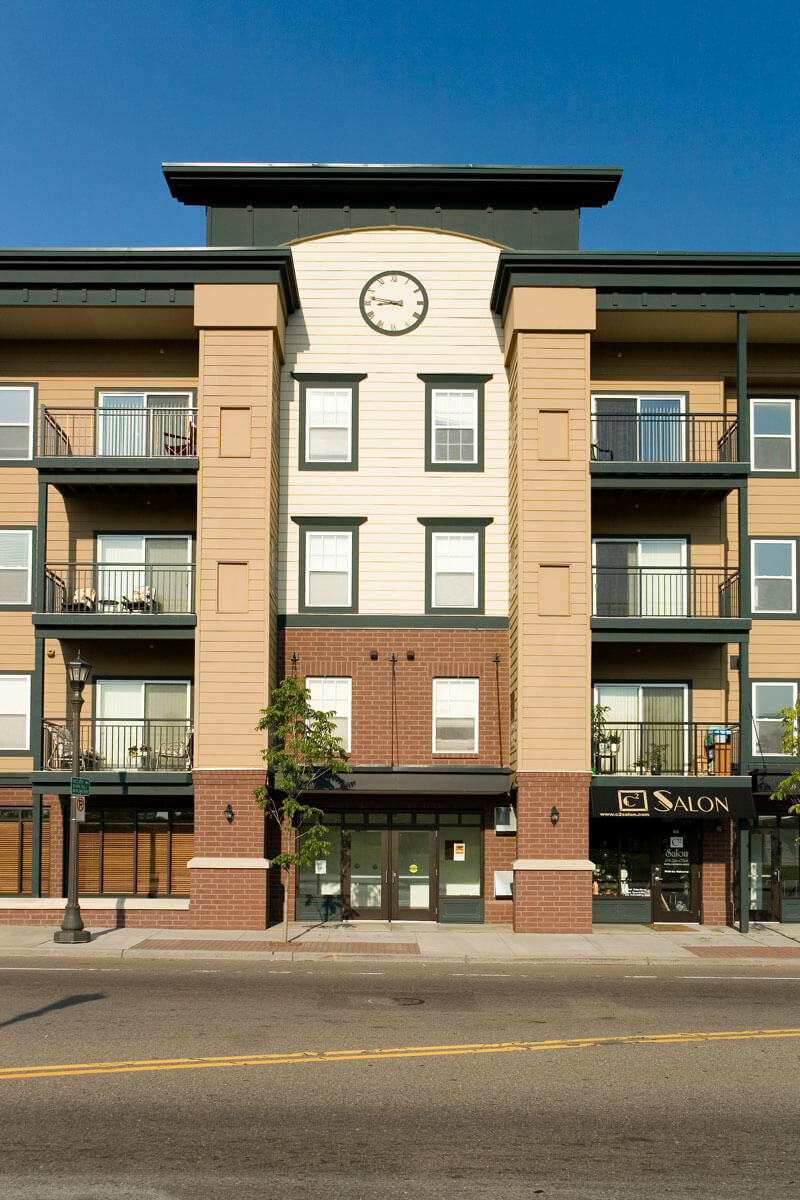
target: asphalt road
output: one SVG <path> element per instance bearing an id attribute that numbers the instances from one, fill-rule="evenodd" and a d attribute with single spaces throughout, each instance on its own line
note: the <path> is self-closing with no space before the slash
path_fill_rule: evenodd
<path id="1" fill-rule="evenodd" d="M 2 1126 L 0 1194 L 4 1199 L 74 1197 L 78 1200 L 166 1200 L 267 1197 L 384 1200 L 406 1197 L 579 1200 L 796 1197 L 800 1192 L 797 1146 L 797 1085 L 800 1060 L 800 969 L 792 966 L 634 967 L 503 965 L 473 968 L 449 964 L 343 962 L 276 965 L 242 962 L 119 962 L 81 967 L 78 956 L 70 966 L 17 959 L 0 961 L 0 1119 Z"/>

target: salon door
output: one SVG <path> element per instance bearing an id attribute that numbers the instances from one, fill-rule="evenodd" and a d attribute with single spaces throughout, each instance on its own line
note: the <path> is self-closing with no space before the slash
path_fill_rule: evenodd
<path id="1" fill-rule="evenodd" d="M 687 823 L 659 823 L 653 832 L 652 863 L 652 918 L 654 922 L 700 922 L 700 874 L 701 829 Z"/>

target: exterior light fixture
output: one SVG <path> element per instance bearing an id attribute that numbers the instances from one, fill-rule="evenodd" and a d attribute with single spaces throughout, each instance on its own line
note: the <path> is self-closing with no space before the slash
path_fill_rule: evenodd
<path id="1" fill-rule="evenodd" d="M 415 652 L 412 650 L 406 650 L 406 657 L 407 661 L 415 661 Z"/>
<path id="2" fill-rule="evenodd" d="M 233 822 L 234 816 L 234 811 L 230 803 L 228 803 L 224 811 L 224 815 L 229 824 Z"/>
<path id="3" fill-rule="evenodd" d="M 377 661 L 379 656 L 377 648 L 370 651 L 369 656 L 371 661 Z"/>
<path id="4" fill-rule="evenodd" d="M 82 659 L 79 651 L 77 657 L 66 665 L 72 694 L 72 775 L 68 843 L 67 900 L 61 927 L 53 934 L 54 942 L 62 944 L 82 944 L 91 940 L 91 933 L 84 928 L 78 901 L 78 839 L 76 798 L 78 794 L 84 795 L 80 778 L 82 761 L 80 738 L 80 714 L 83 703 L 83 690 L 91 674 L 91 665 Z"/>
<path id="5" fill-rule="evenodd" d="M 554 804 L 550 811 L 550 819 L 553 826 L 555 827 L 558 823 L 560 816 L 560 814 L 558 809 Z"/>

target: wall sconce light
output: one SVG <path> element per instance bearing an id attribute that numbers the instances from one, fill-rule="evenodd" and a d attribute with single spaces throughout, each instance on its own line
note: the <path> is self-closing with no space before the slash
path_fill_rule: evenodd
<path id="1" fill-rule="evenodd" d="M 499 653 L 494 653 L 492 656 L 492 662 L 495 664 L 499 664 L 501 657 Z"/>
<path id="2" fill-rule="evenodd" d="M 224 815 L 229 824 L 233 822 L 234 816 L 234 811 L 230 803 L 228 803 L 224 811 Z"/>
<path id="3" fill-rule="evenodd" d="M 407 661 L 415 661 L 415 652 L 412 650 L 406 650 L 406 657 Z"/>
<path id="4" fill-rule="evenodd" d="M 292 651 L 291 656 L 291 663 L 297 663 L 299 659 L 299 653 L 296 651 Z"/>
<path id="5" fill-rule="evenodd" d="M 393 666 L 398 661 L 398 657 L 396 653 L 392 652 L 389 656 L 389 660 Z"/>
<path id="6" fill-rule="evenodd" d="M 550 819 L 553 826 L 555 827 L 558 823 L 560 816 L 559 810 L 554 804 L 550 811 Z"/>
<path id="7" fill-rule="evenodd" d="M 377 649 L 372 649 L 374 650 L 370 650 L 369 656 L 371 661 L 377 661 L 379 656 Z"/>

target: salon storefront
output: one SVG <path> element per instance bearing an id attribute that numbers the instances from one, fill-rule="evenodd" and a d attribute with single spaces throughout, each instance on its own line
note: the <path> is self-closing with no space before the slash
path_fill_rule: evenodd
<path id="1" fill-rule="evenodd" d="M 726 864 L 732 881 L 734 837 L 740 821 L 754 817 L 751 779 L 731 777 L 715 780 L 712 786 L 678 778 L 661 777 L 656 786 L 638 780 L 591 784 L 590 835 L 589 857 L 593 863 L 593 922 L 598 923 L 638 923 L 701 922 L 704 918 L 703 867 L 711 832 L 728 837 L 713 840 L 726 846 Z"/>

